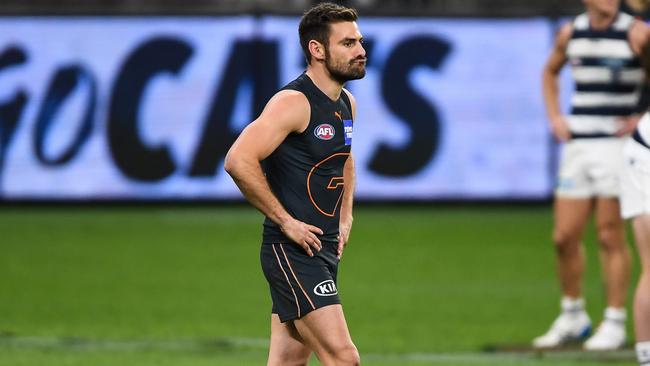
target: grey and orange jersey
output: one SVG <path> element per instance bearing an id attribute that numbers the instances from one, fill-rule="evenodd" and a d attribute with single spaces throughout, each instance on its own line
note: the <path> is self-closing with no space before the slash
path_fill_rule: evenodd
<path id="1" fill-rule="evenodd" d="M 344 190 L 343 170 L 351 150 L 353 121 L 350 101 L 345 91 L 341 91 L 340 98 L 335 101 L 331 99 L 320 90 L 305 73 L 285 86 L 282 90 L 295 90 L 304 94 L 309 102 L 311 112 L 308 126 L 303 132 L 289 134 L 271 155 L 264 160 L 262 164 L 266 177 L 273 192 L 290 215 L 299 220 L 322 229 L 324 234 L 319 239 L 329 241 L 336 241 L 339 231 L 340 207 Z M 277 224 L 266 217 L 263 238 L 264 243 L 275 243 L 288 241 Z"/>

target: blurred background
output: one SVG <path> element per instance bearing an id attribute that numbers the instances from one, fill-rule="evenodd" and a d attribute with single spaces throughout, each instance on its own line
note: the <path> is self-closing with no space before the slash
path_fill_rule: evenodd
<path id="1" fill-rule="evenodd" d="M 222 168 L 225 153 L 243 127 L 256 117 L 272 94 L 305 69 L 296 31 L 300 13 L 312 4 L 307 1 L 56 1 L 6 1 L 0 3 L 0 82 L 0 196 L 3 201 L 62 200 L 90 201 L 149 200 L 239 201 L 242 197 Z M 369 59 L 367 78 L 347 85 L 359 101 L 354 148 L 358 171 L 358 199 L 367 201 L 496 200 L 548 200 L 552 194 L 556 150 L 547 130 L 540 90 L 540 72 L 559 21 L 580 11 L 581 1 L 405 1 L 367 0 L 350 3 L 358 6 Z"/>
<path id="2" fill-rule="evenodd" d="M 222 168 L 224 155 L 240 131 L 258 115 L 268 98 L 305 68 L 296 30 L 301 13 L 316 2 L 301 0 L 57 0 L 4 0 L 0 2 L 0 365 L 259 365 L 265 363 L 270 297 L 258 263 L 262 216 L 244 203 L 237 189 Z M 548 131 L 541 94 L 541 71 L 558 25 L 583 11 L 581 0 L 361 0 L 340 2 L 357 8 L 369 58 L 367 77 L 347 84 L 359 102 L 353 144 L 357 170 L 357 207 L 350 245 L 341 266 L 339 287 L 352 333 L 367 365 L 634 365 L 631 349 L 605 354 L 588 354 L 573 346 L 561 352 L 533 352 L 529 341 L 544 331 L 557 312 L 559 299 L 550 234 L 552 196 L 558 147 Z M 604 303 L 595 237 L 586 235 L 589 264 L 584 287 L 592 320 L 598 322 Z M 565 73 L 562 97 L 566 106 L 571 88 Z"/>
<path id="3" fill-rule="evenodd" d="M 145 0 L 141 1 L 127 0 L 63 0 L 54 2 L 46 0 L 6 0 L 1 4 L 2 13 L 11 15 L 56 14 L 68 15 L 75 14 L 87 14 L 104 15 L 108 14 L 129 15 L 133 14 L 142 15 L 151 14 L 188 15 L 278 14 L 293 15 L 300 15 L 308 8 L 320 1 L 300 0 L 217 0 L 197 0 L 188 2 L 179 0 Z M 356 8 L 363 16 L 394 16 L 398 15 L 415 16 L 501 17 L 521 16 L 525 17 L 574 15 L 582 9 L 580 0 L 509 0 L 346 0 L 337 3 Z"/>

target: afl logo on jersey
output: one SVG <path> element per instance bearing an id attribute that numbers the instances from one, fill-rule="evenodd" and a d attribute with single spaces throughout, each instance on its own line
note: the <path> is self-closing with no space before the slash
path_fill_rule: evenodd
<path id="1" fill-rule="evenodd" d="M 330 140 L 334 137 L 335 133 L 335 130 L 333 126 L 325 123 L 326 124 L 321 124 L 316 127 L 314 131 L 314 135 L 318 138 L 322 140 Z"/>

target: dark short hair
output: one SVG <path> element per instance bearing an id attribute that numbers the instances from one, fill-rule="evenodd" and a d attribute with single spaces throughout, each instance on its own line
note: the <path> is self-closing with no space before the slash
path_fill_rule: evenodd
<path id="1" fill-rule="evenodd" d="M 352 22 L 357 20 L 358 16 L 355 9 L 327 2 L 318 4 L 306 12 L 304 14 L 299 25 L 299 31 L 300 43 L 308 64 L 311 64 L 311 55 L 309 49 L 309 41 L 316 40 L 327 47 L 330 30 L 329 24 L 333 23 L 342 22 Z"/>

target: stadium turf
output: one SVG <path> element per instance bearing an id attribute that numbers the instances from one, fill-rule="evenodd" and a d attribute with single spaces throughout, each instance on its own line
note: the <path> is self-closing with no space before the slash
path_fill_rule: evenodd
<path id="1" fill-rule="evenodd" d="M 270 306 L 267 287 L 259 266 L 259 244 L 262 216 L 246 206 L 182 207 L 6 207 L 0 208 L 0 366 L 63 365 L 175 365 L 264 365 Z M 357 208 L 351 241 L 340 267 L 339 287 L 351 332 L 366 365 L 634 365 L 631 350 L 607 354 L 585 353 L 574 347 L 562 352 L 534 352 L 527 348 L 530 340 L 547 328 L 558 310 L 558 290 L 554 276 L 553 247 L 549 244 L 551 217 L 549 206 L 455 206 L 434 204 L 427 206 L 369 206 Z M 595 321 L 600 321 L 604 305 L 594 236 L 591 229 L 587 237 L 589 263 L 585 286 L 589 312 Z"/>

